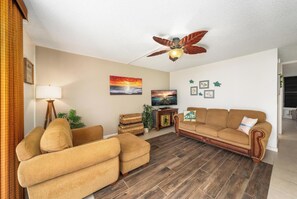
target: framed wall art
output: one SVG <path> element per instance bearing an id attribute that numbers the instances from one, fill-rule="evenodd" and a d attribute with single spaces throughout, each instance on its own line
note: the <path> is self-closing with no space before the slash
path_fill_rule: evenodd
<path id="1" fill-rule="evenodd" d="M 170 126 L 170 115 L 161 115 L 161 126 L 164 127 Z"/>
<path id="2" fill-rule="evenodd" d="M 112 76 L 111 74 L 110 79 L 110 95 L 142 95 L 142 78 L 123 77 L 119 76 Z"/>
<path id="3" fill-rule="evenodd" d="M 199 81 L 199 89 L 205 89 L 209 88 L 209 80 L 202 80 L 204 81 Z"/>
<path id="4" fill-rule="evenodd" d="M 194 86 L 190 87 L 190 95 L 198 95 L 198 87 L 197 86 Z"/>
<path id="5" fill-rule="evenodd" d="M 204 90 L 204 98 L 214 98 L 215 96 L 215 91 L 213 90 Z"/>
<path id="6" fill-rule="evenodd" d="M 26 58 L 24 58 L 24 82 L 30 84 L 34 84 L 34 65 Z"/>

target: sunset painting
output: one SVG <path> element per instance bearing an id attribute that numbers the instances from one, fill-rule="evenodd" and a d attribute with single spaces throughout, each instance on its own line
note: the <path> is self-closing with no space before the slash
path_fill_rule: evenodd
<path id="1" fill-rule="evenodd" d="M 117 76 L 110 76 L 110 95 L 142 95 L 142 79 L 140 78 L 123 77 Z"/>

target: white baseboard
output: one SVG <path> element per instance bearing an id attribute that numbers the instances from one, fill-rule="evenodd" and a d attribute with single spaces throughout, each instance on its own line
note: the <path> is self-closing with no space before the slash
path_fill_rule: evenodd
<path id="1" fill-rule="evenodd" d="M 106 139 L 110 137 L 118 135 L 118 133 L 114 133 L 112 134 L 108 134 L 103 136 L 104 139 Z"/>
<path id="2" fill-rule="evenodd" d="M 274 152 L 278 152 L 278 148 L 274 147 L 267 146 L 266 149 Z"/>

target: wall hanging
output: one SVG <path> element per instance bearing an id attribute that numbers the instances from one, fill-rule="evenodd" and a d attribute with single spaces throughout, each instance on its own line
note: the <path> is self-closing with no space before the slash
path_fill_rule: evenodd
<path id="1" fill-rule="evenodd" d="M 209 80 L 202 80 L 204 81 L 199 81 L 199 89 L 205 89 L 209 88 Z"/>
<path id="2" fill-rule="evenodd" d="M 204 90 L 204 98 L 214 98 L 215 94 L 215 91 L 213 90 Z"/>
<path id="3" fill-rule="evenodd" d="M 214 82 L 213 83 L 215 87 L 220 87 L 221 85 L 222 84 L 218 81 Z"/>
<path id="4" fill-rule="evenodd" d="M 120 77 L 122 76 L 110 76 L 110 95 L 142 95 L 142 78 Z"/>
<path id="5" fill-rule="evenodd" d="M 190 95 L 198 95 L 198 87 L 197 86 L 194 86 L 190 87 Z"/>
<path id="6" fill-rule="evenodd" d="M 24 82 L 30 84 L 34 84 L 34 65 L 26 58 L 24 58 Z"/>

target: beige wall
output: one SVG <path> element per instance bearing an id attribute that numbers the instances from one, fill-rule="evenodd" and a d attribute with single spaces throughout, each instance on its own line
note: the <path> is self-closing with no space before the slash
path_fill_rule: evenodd
<path id="1" fill-rule="evenodd" d="M 25 135 L 29 133 L 34 127 L 35 125 L 34 121 L 35 113 L 35 86 L 30 84 L 24 83 L 24 131 Z M 31 40 L 25 31 L 24 30 L 23 37 L 24 57 L 28 58 L 34 65 L 35 68 L 35 45 Z"/>
<path id="2" fill-rule="evenodd" d="M 42 47 L 36 47 L 36 57 L 37 73 L 36 75 L 37 85 L 45 85 L 49 84 L 62 87 L 62 99 L 54 101 L 57 112 L 62 112 L 67 111 L 71 108 L 76 109 L 78 114 L 82 116 L 86 125 L 92 125 L 101 124 L 104 128 L 105 135 L 110 134 L 117 133 L 118 118 L 120 114 L 127 113 L 142 112 L 142 104 L 151 104 L 150 98 L 152 89 L 169 89 L 169 73 L 123 64 L 102 60 L 85 56 L 77 55 L 59 51 Z M 143 84 L 143 94 L 130 96 L 126 95 L 111 96 L 109 93 L 109 76 L 112 75 L 142 78 Z M 46 100 L 36 100 L 36 125 L 42 125 L 45 117 Z"/>

